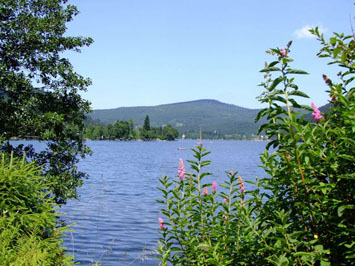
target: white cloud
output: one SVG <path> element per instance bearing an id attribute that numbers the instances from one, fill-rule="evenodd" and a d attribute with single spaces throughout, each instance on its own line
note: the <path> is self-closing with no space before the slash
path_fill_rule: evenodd
<path id="1" fill-rule="evenodd" d="M 294 34 L 296 37 L 301 39 L 306 38 L 315 38 L 315 36 L 308 31 L 311 29 L 316 27 L 312 25 L 306 25 L 300 29 L 296 30 L 294 33 Z M 318 26 L 319 32 L 321 33 L 325 33 L 326 31 L 326 29 L 322 26 Z"/>

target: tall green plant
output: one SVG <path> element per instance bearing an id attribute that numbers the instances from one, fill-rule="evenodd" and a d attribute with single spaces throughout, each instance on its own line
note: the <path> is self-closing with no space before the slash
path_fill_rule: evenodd
<path id="1" fill-rule="evenodd" d="M 261 72 L 265 73 L 265 82 L 261 83 L 264 91 L 258 100 L 269 105 L 258 114 L 257 120 L 264 117 L 268 122 L 259 128 L 271 139 L 266 150 L 261 156 L 262 166 L 269 176 L 254 183 L 257 189 L 246 192 L 241 179 L 237 179 L 235 174 L 228 173 L 227 181 L 220 186 L 226 189 L 218 194 L 215 187 L 210 194 L 202 192 L 214 184 L 204 184 L 200 181 L 210 174 L 200 170 L 211 162 L 201 160 L 209 153 L 199 145 L 193 150 L 195 161 L 190 161 L 193 174 L 185 174 L 183 168 L 179 172 L 179 179 L 161 178 L 163 198 L 160 202 L 164 205 L 162 213 L 168 220 L 159 219 L 162 238 L 159 243 L 160 258 L 163 266 L 169 262 L 175 265 L 353 265 L 355 254 L 354 198 L 355 138 L 355 87 L 350 87 L 354 78 L 354 54 L 355 42 L 353 36 L 335 34 L 328 43 L 316 28 L 311 32 L 317 36 L 323 47 L 318 55 L 332 59 L 329 64 L 338 64 L 343 70 L 339 72 L 340 82 L 336 83 L 323 74 L 330 97 L 329 113 L 322 113 L 313 102 L 312 108 L 299 103 L 299 97 L 309 98 L 295 83 L 295 75 L 308 74 L 304 71 L 291 68 L 293 60 L 290 56 L 291 41 L 285 48 L 277 48 L 266 51 L 276 59 L 266 65 Z M 306 113 L 312 111 L 313 121 L 309 121 Z"/>
<path id="2" fill-rule="evenodd" d="M 238 247 L 235 245 L 246 238 L 237 233 L 246 225 L 239 220 L 243 218 L 240 212 L 244 212 L 245 208 L 244 195 L 244 189 L 239 188 L 244 186 L 240 177 L 238 178 L 236 173 L 227 173 L 228 181 L 222 185 L 226 191 L 217 194 L 217 182 L 208 183 L 204 180 L 209 177 L 210 173 L 202 171 L 204 167 L 211 163 L 203 158 L 209 154 L 201 145 L 193 149 L 195 161 L 189 161 L 193 172 L 189 174 L 185 174 L 185 169 L 181 158 L 178 179 L 173 179 L 166 177 L 160 179 L 162 186 L 160 189 L 163 194 L 163 200 L 158 201 L 165 205 L 161 213 L 170 220 L 165 222 L 161 217 L 159 220 L 162 237 L 159 243 L 159 252 L 161 255 L 163 265 L 170 261 L 173 265 L 235 265 L 237 254 L 242 253 L 243 245 Z"/>
<path id="3" fill-rule="evenodd" d="M 314 122 L 308 122 L 300 111 L 309 107 L 298 104 L 296 97 L 309 97 L 294 84 L 293 74 L 307 74 L 303 71 L 295 70 L 290 67 L 292 60 L 289 56 L 291 43 L 284 49 L 272 49 L 268 52 L 278 59 L 266 65 L 262 72 L 266 72 L 266 82 L 262 83 L 266 91 L 260 98 L 260 102 L 267 102 L 270 106 L 259 113 L 259 117 L 266 117 L 269 122 L 261 127 L 273 140 L 268 147 L 272 145 L 277 151 L 270 153 L 266 151 L 261 158 L 265 170 L 272 178 L 264 179 L 264 186 L 271 190 L 273 197 L 265 203 L 261 216 L 267 221 L 275 221 L 274 213 L 281 210 L 287 212 L 289 225 L 287 231 L 297 235 L 293 240 L 295 247 L 294 252 L 286 252 L 285 256 L 300 264 L 321 261 L 325 266 L 328 262 L 334 265 L 349 265 L 354 256 L 354 226 L 352 222 L 354 218 L 354 210 L 355 126 L 355 101 L 354 88 L 348 88 L 354 78 L 354 47 L 355 43 L 353 37 L 337 34 L 327 43 L 316 27 L 312 32 L 318 37 L 323 47 L 317 56 L 331 58 L 330 64 L 337 64 L 346 71 L 339 71 L 340 83 L 336 84 L 323 74 L 327 86 L 330 99 L 330 112 L 322 114 L 312 102 Z M 277 78 L 271 78 L 271 73 L 277 74 Z"/>

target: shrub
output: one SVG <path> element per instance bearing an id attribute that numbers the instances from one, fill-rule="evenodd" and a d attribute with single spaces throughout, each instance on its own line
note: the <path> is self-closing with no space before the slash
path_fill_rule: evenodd
<path id="1" fill-rule="evenodd" d="M 193 149 L 195 161 L 190 161 L 192 172 L 186 175 L 181 163 L 178 180 L 167 177 L 161 178 L 163 200 L 158 201 L 164 205 L 162 211 L 165 221 L 160 217 L 161 238 L 159 242 L 160 264 L 165 265 L 169 262 L 175 265 L 353 265 L 355 256 L 354 196 L 355 140 L 355 87 L 349 88 L 354 79 L 355 65 L 354 59 L 355 43 L 354 37 L 336 33 L 327 43 L 316 27 L 312 32 L 322 44 L 322 48 L 317 55 L 322 58 L 330 58 L 330 64 L 338 64 L 342 69 L 338 75 L 340 79 L 339 84 L 323 75 L 330 96 L 329 113 L 321 113 L 313 102 L 311 107 L 298 104 L 297 97 L 308 97 L 294 82 L 293 75 L 308 74 L 304 71 L 293 69 L 289 66 L 293 60 L 290 56 L 291 41 L 285 48 L 277 48 L 266 51 L 277 59 L 264 65 L 265 81 L 260 85 L 265 88 L 258 100 L 269 105 L 258 114 L 257 120 L 263 117 L 268 121 L 259 128 L 271 139 L 261 157 L 262 166 L 270 177 L 255 181 L 256 190 L 245 191 L 243 181 L 236 173 L 227 173 L 227 181 L 221 185 L 225 190 L 217 193 L 215 184 L 208 183 L 203 185 L 201 181 L 211 174 L 201 171 L 209 162 L 203 159 L 208 153 L 201 145 Z M 309 121 L 306 114 L 311 110 L 315 121 Z M 211 186 L 213 193 L 206 193 Z"/>
<path id="2" fill-rule="evenodd" d="M 47 194 L 48 186 L 44 181 L 44 177 L 40 172 L 40 168 L 36 167 L 34 163 L 26 163 L 24 159 L 22 160 L 7 156 L 6 154 L 1 154 L 0 169 L 0 257 L 1 265 L 73 265 L 72 259 L 64 254 L 64 248 L 61 246 L 62 242 L 61 238 L 64 228 L 59 225 L 58 214 L 56 210 L 57 205 L 54 203 L 54 199 Z"/>

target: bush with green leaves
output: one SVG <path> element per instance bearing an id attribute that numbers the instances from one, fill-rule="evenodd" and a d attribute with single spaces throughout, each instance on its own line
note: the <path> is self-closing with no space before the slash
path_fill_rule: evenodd
<path id="1" fill-rule="evenodd" d="M 54 201 L 54 199 L 47 194 L 48 186 L 38 167 L 33 163 L 26 163 L 24 158 L 23 160 L 11 157 L 6 154 L 0 154 L 2 157 L 0 161 L 0 259 L 1 265 L 73 265 L 72 258 L 64 253 L 61 236 L 66 228 L 59 225 L 58 213 L 56 211 L 57 206 Z"/>
<path id="2" fill-rule="evenodd" d="M 38 165 L 43 166 L 42 170 L 47 176 L 50 190 L 58 203 L 64 203 L 69 199 L 77 197 L 77 187 L 82 185 L 84 179 L 88 175 L 78 170 L 77 164 L 80 159 L 91 153 L 83 140 L 84 120 L 90 109 L 90 103 L 81 96 L 80 92 L 85 91 L 91 83 L 90 79 L 82 77 L 75 71 L 73 66 L 65 56 L 65 52 L 70 51 L 80 52 L 81 48 L 88 46 L 94 41 L 90 38 L 70 36 L 67 32 L 67 25 L 79 12 L 76 7 L 64 0 L 0 0 L 0 139 L 0 151 L 21 157 L 25 151 L 29 161 L 37 161 Z M 47 146 L 45 150 L 38 150 L 32 145 L 14 145 L 10 140 L 15 137 L 21 139 L 33 139 L 46 141 Z"/>
<path id="3" fill-rule="evenodd" d="M 245 191 L 243 181 L 234 173 L 227 173 L 227 179 L 217 193 L 216 184 L 201 182 L 211 174 L 202 171 L 210 162 L 203 159 L 209 153 L 199 145 L 193 149 L 195 160 L 190 161 L 192 172 L 186 175 L 182 166 L 179 171 L 179 178 L 164 177 L 160 180 L 163 197 L 159 202 L 163 204 L 162 213 L 164 217 L 159 219 L 161 236 L 159 243 L 159 249 L 161 264 L 190 265 L 354 265 L 355 253 L 355 198 L 355 89 L 352 85 L 355 69 L 355 37 L 337 33 L 327 42 L 317 28 L 311 31 L 322 44 L 322 48 L 318 54 L 319 58 L 328 58 L 331 64 L 337 64 L 341 69 L 338 74 L 339 82 L 323 75 L 330 101 L 328 113 L 321 113 L 313 102 L 311 107 L 299 104 L 299 97 L 309 98 L 295 83 L 295 75 L 308 74 L 304 71 L 291 68 L 292 59 L 290 55 L 291 42 L 284 48 L 277 48 L 266 51 L 276 59 L 266 65 L 261 72 L 265 73 L 265 82 L 260 84 L 265 90 L 258 99 L 269 106 L 259 112 L 257 119 L 266 118 L 268 122 L 259 128 L 271 139 L 260 158 L 263 168 L 269 176 L 253 182 L 255 190 Z M 314 121 L 310 121 L 307 115 L 311 110 Z M 212 193 L 207 192 L 212 185 Z"/>

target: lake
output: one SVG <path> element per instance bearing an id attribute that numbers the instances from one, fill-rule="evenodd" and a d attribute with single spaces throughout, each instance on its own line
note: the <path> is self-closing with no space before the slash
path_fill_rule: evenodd
<path id="1" fill-rule="evenodd" d="M 171 142 L 155 141 L 151 142 L 135 141 L 124 142 L 114 141 L 88 141 L 87 145 L 92 149 L 93 155 L 80 162 L 79 169 L 89 174 L 90 178 L 84 181 L 84 185 L 78 189 L 80 200 L 70 200 L 67 205 L 62 207 L 61 211 L 67 213 L 63 218 L 76 230 L 65 237 L 65 245 L 80 265 L 90 265 L 98 261 L 102 266 L 132 265 L 157 265 L 159 261 L 154 256 L 159 236 L 159 225 L 157 220 L 160 215 L 160 204 L 156 203 L 157 199 L 161 198 L 161 192 L 155 188 L 160 185 L 158 179 L 164 175 L 176 176 L 180 158 L 184 158 L 186 171 L 189 172 L 189 166 L 185 159 L 193 159 L 191 149 L 200 141 L 196 140 L 179 140 Z M 238 141 L 204 140 L 203 145 L 212 153 L 205 158 L 213 161 L 208 170 L 214 174 L 206 181 L 222 183 L 226 176 L 225 171 L 238 171 L 244 180 L 254 180 L 256 176 L 263 177 L 264 173 L 260 166 L 259 155 L 265 148 L 267 141 Z M 182 146 L 185 150 L 179 150 Z M 250 186 L 246 183 L 246 189 Z"/>

